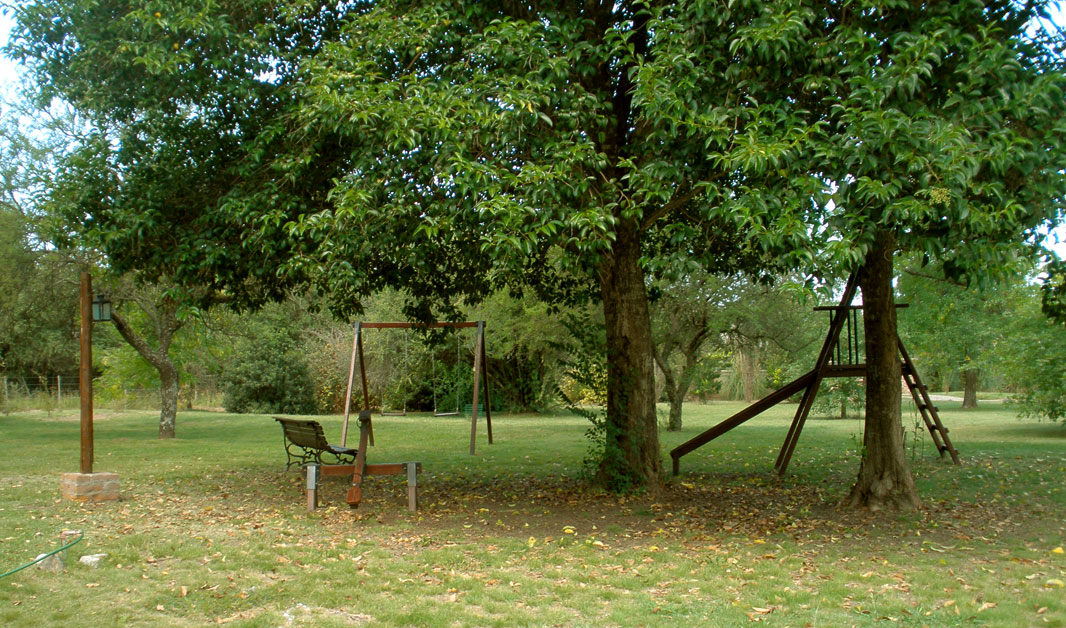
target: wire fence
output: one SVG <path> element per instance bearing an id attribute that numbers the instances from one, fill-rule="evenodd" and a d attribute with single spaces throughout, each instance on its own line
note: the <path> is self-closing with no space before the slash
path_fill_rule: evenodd
<path id="1" fill-rule="evenodd" d="M 81 402 L 79 377 L 76 373 L 67 375 L 35 376 L 0 375 L 0 412 L 6 413 L 35 410 L 54 412 L 79 411 Z M 117 410 L 158 410 L 160 406 L 160 388 L 146 387 L 124 388 L 120 390 L 102 390 L 94 385 L 93 392 L 93 408 Z M 183 386 L 179 394 L 179 408 L 213 410 L 221 407 L 221 393 L 211 388 L 191 386 Z"/>

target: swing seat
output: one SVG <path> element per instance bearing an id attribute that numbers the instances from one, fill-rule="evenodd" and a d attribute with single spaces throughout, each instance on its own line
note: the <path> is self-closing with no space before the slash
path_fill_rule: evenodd
<path id="1" fill-rule="evenodd" d="M 321 424 L 313 420 L 290 419 L 275 417 L 273 418 L 283 426 L 283 441 L 287 457 L 286 470 L 295 465 L 300 466 L 311 464 L 353 464 L 358 450 L 329 444 L 325 436 Z"/>

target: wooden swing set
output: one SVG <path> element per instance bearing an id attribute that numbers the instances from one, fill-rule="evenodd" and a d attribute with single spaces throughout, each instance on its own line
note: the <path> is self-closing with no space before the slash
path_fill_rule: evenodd
<path id="1" fill-rule="evenodd" d="M 775 470 L 780 476 L 785 474 L 802 430 L 823 379 L 843 377 L 862 377 L 866 375 L 866 365 L 862 360 L 859 340 L 862 306 L 851 305 L 857 290 L 857 276 L 851 275 L 838 305 L 818 307 L 816 311 L 828 311 L 830 318 L 829 330 L 813 369 L 805 374 L 672 450 L 671 455 L 674 475 L 680 475 L 680 458 L 802 391 L 801 399 L 775 464 Z M 953 446 L 928 393 L 901 339 L 897 338 L 902 375 L 935 446 L 941 457 L 948 453 L 955 464 L 959 464 L 958 452 Z"/>
<path id="2" fill-rule="evenodd" d="M 363 477 L 370 475 L 393 475 L 406 474 L 408 487 L 408 507 L 411 512 L 417 511 L 417 474 L 421 472 L 421 462 L 385 463 L 371 464 L 367 462 L 367 448 L 374 445 L 371 403 L 364 358 L 363 331 L 369 329 L 453 328 L 457 331 L 464 328 L 476 328 L 476 338 L 474 351 L 473 384 L 469 454 L 475 455 L 480 393 L 483 397 L 488 443 L 493 443 L 487 372 L 484 321 L 464 322 L 444 322 L 425 324 L 405 322 L 355 322 L 353 341 L 345 400 L 344 416 L 340 446 L 333 448 L 355 456 L 353 464 L 322 464 L 317 460 L 303 466 L 306 476 L 307 508 L 313 511 L 317 506 L 319 478 L 325 476 L 351 476 L 352 480 L 345 499 L 351 508 L 356 508 L 362 499 Z M 352 406 L 352 397 L 357 369 L 362 387 L 362 409 L 358 412 L 359 444 L 355 449 L 346 447 Z M 435 416 L 450 416 L 459 412 L 438 414 L 435 407 Z"/>

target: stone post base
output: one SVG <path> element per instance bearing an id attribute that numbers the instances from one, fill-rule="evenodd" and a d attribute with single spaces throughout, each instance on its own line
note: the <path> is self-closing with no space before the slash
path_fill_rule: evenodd
<path id="1" fill-rule="evenodd" d="M 63 473 L 61 479 L 61 494 L 63 498 L 80 502 L 98 502 L 115 501 L 119 499 L 119 479 L 117 473 L 105 472 L 97 472 L 88 474 L 76 473 Z"/>

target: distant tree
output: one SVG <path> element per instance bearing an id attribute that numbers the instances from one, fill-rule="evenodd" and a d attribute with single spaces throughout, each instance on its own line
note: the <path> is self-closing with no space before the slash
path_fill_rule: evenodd
<path id="1" fill-rule="evenodd" d="M 721 321 L 717 315 L 729 293 L 730 281 L 704 275 L 698 275 L 663 285 L 659 288 L 660 296 L 651 303 L 653 338 L 653 354 L 664 381 L 664 390 L 669 402 L 668 431 L 679 431 L 682 427 L 682 411 L 684 400 L 703 360 L 706 356 L 708 346 L 721 345 Z"/>
<path id="2" fill-rule="evenodd" d="M 160 406 L 159 439 L 168 439 L 176 437 L 176 421 L 180 388 L 180 371 L 171 354 L 171 348 L 176 334 L 185 327 L 188 316 L 193 315 L 184 304 L 188 301 L 175 286 L 162 287 L 143 285 L 127 279 L 113 282 L 111 297 L 114 303 L 111 322 L 121 336 L 157 373 L 159 384 Z M 104 285 L 98 284 L 95 290 L 100 291 Z"/>
<path id="3" fill-rule="evenodd" d="M 982 373 L 989 373 L 996 364 L 995 351 L 998 344 L 1007 340 L 1011 332 L 1007 325 L 1012 295 L 1026 278 L 1020 274 L 980 289 L 976 287 L 968 289 L 945 279 L 941 273 L 909 272 L 905 267 L 898 282 L 899 292 L 910 306 L 901 316 L 901 336 L 905 338 L 912 356 L 931 371 L 949 375 L 957 373 L 963 385 L 963 409 L 976 408 L 978 384 Z"/>
<path id="4" fill-rule="evenodd" d="M 742 373 L 745 392 L 754 396 L 760 373 L 757 367 L 757 356 L 794 356 L 811 342 L 812 332 L 806 312 L 786 286 L 793 285 L 780 277 L 778 285 L 763 285 L 741 275 L 722 277 L 695 275 L 682 280 L 663 284 L 656 289 L 660 295 L 652 304 L 652 316 L 655 345 L 655 358 L 665 380 L 664 388 L 670 405 L 668 430 L 680 429 L 683 403 L 703 361 L 732 350 L 735 364 L 750 364 L 752 373 Z"/>
<path id="5" fill-rule="evenodd" d="M 21 376 L 30 375 L 41 378 L 76 372 L 78 363 L 77 318 L 77 288 L 79 265 L 66 256 L 48 249 L 40 234 L 40 215 L 35 213 L 37 201 L 44 190 L 51 175 L 51 149 L 46 143 L 34 141 L 20 119 L 25 113 L 14 103 L 0 101 L 0 371 Z"/>
<path id="6" fill-rule="evenodd" d="M 999 338 L 994 351 L 999 372 L 1007 387 L 1016 393 L 1011 400 L 1023 417 L 1066 422 L 1066 329 L 1057 301 L 1061 295 L 1049 294 L 1049 290 L 1061 283 L 1062 266 L 1056 259 L 1042 268 L 1047 281 L 1039 287 L 1028 282 L 1013 286 L 1004 314 L 1003 335 Z"/>
<path id="7" fill-rule="evenodd" d="M 76 372 L 78 365 L 77 315 L 78 301 L 77 282 L 78 266 L 60 254 L 35 247 L 30 224 L 26 217 L 4 206 L 0 211 L 0 372 L 21 376 L 29 375 L 43 379 Z"/>

